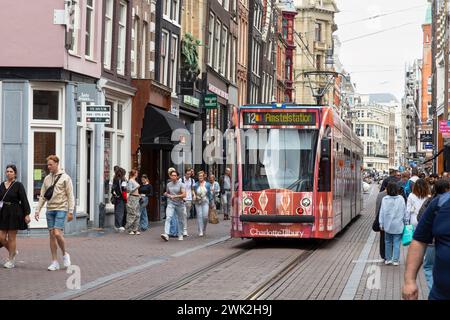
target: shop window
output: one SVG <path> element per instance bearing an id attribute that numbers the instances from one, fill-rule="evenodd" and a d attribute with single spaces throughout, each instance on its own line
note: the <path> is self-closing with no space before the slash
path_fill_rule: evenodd
<path id="1" fill-rule="evenodd" d="M 59 91 L 33 90 L 33 120 L 59 120 Z"/>

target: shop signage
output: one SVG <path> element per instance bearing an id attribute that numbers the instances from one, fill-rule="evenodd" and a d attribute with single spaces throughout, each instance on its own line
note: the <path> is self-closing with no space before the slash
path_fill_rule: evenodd
<path id="1" fill-rule="evenodd" d="M 188 105 L 198 108 L 200 105 L 200 100 L 191 96 L 184 96 L 183 98 L 183 102 Z"/>
<path id="2" fill-rule="evenodd" d="M 434 148 L 433 144 L 425 144 L 425 149 L 428 150 L 433 150 L 433 146 Z"/>
<path id="3" fill-rule="evenodd" d="M 204 105 L 206 109 L 217 109 L 218 107 L 217 95 L 215 94 L 206 94 L 204 97 Z"/>
<path id="4" fill-rule="evenodd" d="M 179 93 L 180 95 L 191 96 L 194 94 L 194 82 L 192 81 L 180 81 L 179 84 L 180 91 Z"/>
<path id="5" fill-rule="evenodd" d="M 78 102 L 84 102 L 91 103 L 96 101 L 97 93 L 97 88 L 95 84 L 86 84 L 82 83 L 77 85 L 77 93 L 76 98 Z"/>
<path id="6" fill-rule="evenodd" d="M 450 125 L 445 121 L 440 121 L 439 124 L 439 130 L 445 139 L 446 138 L 450 138 Z"/>
<path id="7" fill-rule="evenodd" d="M 110 124 L 111 114 L 111 110 L 109 105 L 87 105 L 86 108 L 86 122 L 90 123 L 109 124 Z"/>
<path id="8" fill-rule="evenodd" d="M 179 117 L 179 106 L 175 105 L 172 105 L 171 108 L 170 113 L 178 117 Z"/>
<path id="9" fill-rule="evenodd" d="M 425 143 L 432 143 L 433 141 L 433 134 L 421 134 L 420 137 L 420 142 Z"/>
<path id="10" fill-rule="evenodd" d="M 208 90 L 213 93 L 214 93 L 219 96 L 226 100 L 230 99 L 229 98 L 229 94 L 211 84 L 208 85 Z"/>

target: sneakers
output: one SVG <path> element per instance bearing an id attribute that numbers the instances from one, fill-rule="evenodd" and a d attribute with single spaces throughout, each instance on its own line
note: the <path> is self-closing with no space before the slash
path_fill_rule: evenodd
<path id="1" fill-rule="evenodd" d="M 183 241 L 183 236 L 181 235 L 182 236 L 178 236 L 178 240 L 181 241 Z"/>
<path id="2" fill-rule="evenodd" d="M 53 261 L 49 267 L 48 268 L 49 271 L 55 271 L 60 269 L 60 265 L 59 265 L 58 261 Z"/>
<path id="3" fill-rule="evenodd" d="M 10 260 L 8 259 L 4 265 L 4 268 L 9 269 L 11 269 L 15 267 L 15 262 L 14 260 Z"/>
<path id="4" fill-rule="evenodd" d="M 127 234 L 131 235 L 135 235 L 135 232 L 133 231 L 131 231 Z"/>
<path id="5" fill-rule="evenodd" d="M 66 251 L 66 253 L 63 257 L 63 264 L 65 268 L 67 268 L 72 265 L 71 264 L 70 256 Z"/>
<path id="6" fill-rule="evenodd" d="M 202 233 L 203 232 L 199 233 L 199 237 L 203 237 L 205 235 Z"/>
<path id="7" fill-rule="evenodd" d="M 161 238 L 165 241 L 167 241 L 165 242 L 169 241 L 169 236 L 166 234 L 161 234 Z"/>
<path id="8" fill-rule="evenodd" d="M 385 261 L 385 265 L 390 265 L 394 262 L 391 261 Z"/>
<path id="9" fill-rule="evenodd" d="M 393 266 L 398 266 L 401 264 L 397 261 L 395 261 L 391 264 L 393 264 Z"/>
<path id="10" fill-rule="evenodd" d="M 136 230 L 135 235 L 141 235 L 141 232 L 137 231 Z"/>
<path id="11" fill-rule="evenodd" d="M 189 237 L 189 234 L 186 232 L 184 232 L 183 235 L 185 237 Z"/>
<path id="12" fill-rule="evenodd" d="M 124 227 L 120 227 L 119 230 L 119 232 L 125 232 L 125 228 Z"/>

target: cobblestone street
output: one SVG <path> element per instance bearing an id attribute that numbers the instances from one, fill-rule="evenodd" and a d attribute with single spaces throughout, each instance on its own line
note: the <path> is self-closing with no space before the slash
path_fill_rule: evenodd
<path id="1" fill-rule="evenodd" d="M 195 299 L 245 299 L 259 290 L 258 299 L 289 299 L 318 300 L 329 299 L 400 300 L 406 251 L 402 249 L 401 267 L 383 266 L 378 255 L 378 235 L 370 231 L 374 215 L 374 201 L 378 188 L 373 187 L 370 194 L 365 195 L 365 208 L 361 216 L 333 241 L 254 241 L 229 238 L 229 221 L 222 221 L 217 225 L 208 225 L 207 237 L 201 238 L 196 235 L 195 220 L 189 220 L 189 232 L 191 236 L 182 241 L 171 239 L 167 244 L 158 237 L 162 229 L 162 223 L 153 224 L 150 230 L 138 236 L 99 231 L 93 231 L 87 234 L 67 237 L 68 251 L 72 257 L 72 263 L 81 269 L 81 290 L 69 290 L 65 282 L 71 275 L 62 270 L 53 273 L 46 270 L 49 260 L 48 238 L 42 237 L 23 237 L 19 239 L 19 256 L 16 270 L 0 270 L 0 281 L 4 289 L 0 293 L 0 299 L 171 299 L 179 300 Z M 366 286 L 371 275 L 366 272 L 370 266 L 378 266 L 380 273 L 380 289 Z M 421 272 L 419 280 L 421 300 L 427 298 L 427 289 Z M 1 254 L 4 259 L 6 250 L 2 249 Z M 282 273 L 289 266 L 289 272 Z"/>

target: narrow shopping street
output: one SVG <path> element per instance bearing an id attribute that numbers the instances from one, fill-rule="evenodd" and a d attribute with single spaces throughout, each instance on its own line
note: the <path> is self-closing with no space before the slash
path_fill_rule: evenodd
<path id="1" fill-rule="evenodd" d="M 148 231 L 139 236 L 99 231 L 93 231 L 84 235 L 66 237 L 73 264 L 81 268 L 81 290 L 69 290 L 65 284 L 70 275 L 63 270 L 52 272 L 46 270 L 49 259 L 48 239 L 43 237 L 20 237 L 19 242 L 19 255 L 17 259 L 17 267 L 13 270 L 0 270 L 0 281 L 5 289 L 0 292 L 0 299 L 124 299 L 225 300 L 257 299 L 334 300 L 344 299 L 359 300 L 400 300 L 406 251 L 402 248 L 401 267 L 384 266 L 378 255 L 378 235 L 371 231 L 371 227 L 374 216 L 374 202 L 379 186 L 373 185 L 370 193 L 364 195 L 364 209 L 362 215 L 334 240 L 328 241 L 298 240 L 271 240 L 255 241 L 229 238 L 230 223 L 222 220 L 218 225 L 208 225 L 207 233 L 204 238 L 197 237 L 195 220 L 189 220 L 189 232 L 191 236 L 182 241 L 172 238 L 167 244 L 160 239 L 162 224 L 153 224 Z M 424 279 L 420 273 L 419 282 L 421 299 L 425 299 L 428 293 Z M 379 271 L 372 266 L 380 269 L 379 283 L 369 277 Z M 1 254 L 4 259 L 6 250 L 2 249 Z"/>

